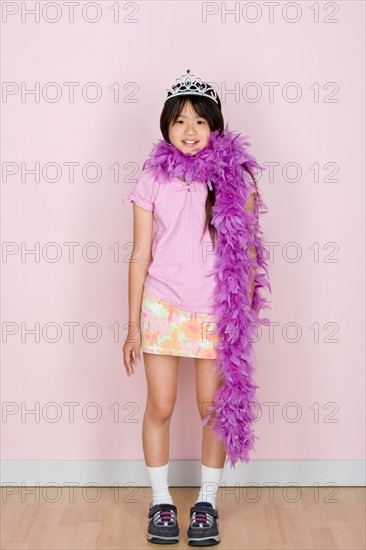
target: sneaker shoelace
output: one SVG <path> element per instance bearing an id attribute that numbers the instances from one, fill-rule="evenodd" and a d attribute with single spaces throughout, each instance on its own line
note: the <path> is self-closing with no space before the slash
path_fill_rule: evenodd
<path id="1" fill-rule="evenodd" d="M 213 517 L 212 515 L 205 512 L 193 512 L 192 517 L 192 526 L 195 527 L 212 527 L 213 523 Z"/>
<path id="2" fill-rule="evenodd" d="M 163 508 L 161 509 L 155 513 L 154 518 L 156 526 L 157 525 L 162 525 L 166 526 L 175 524 L 175 516 L 173 511 L 168 508 Z"/>

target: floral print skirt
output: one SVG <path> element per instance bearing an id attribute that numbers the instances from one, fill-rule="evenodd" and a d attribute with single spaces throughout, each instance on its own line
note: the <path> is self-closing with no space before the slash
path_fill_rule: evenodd
<path id="1" fill-rule="evenodd" d="M 218 341 L 218 336 L 214 314 L 204 313 L 192 313 L 171 305 L 166 301 L 160 298 L 144 287 L 140 321 L 142 340 L 141 351 L 149 353 L 213 359 L 217 359 L 217 353 L 214 346 Z"/>

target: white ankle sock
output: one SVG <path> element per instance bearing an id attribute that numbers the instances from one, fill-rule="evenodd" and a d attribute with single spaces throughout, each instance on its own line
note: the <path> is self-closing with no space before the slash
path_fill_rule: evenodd
<path id="1" fill-rule="evenodd" d="M 166 465 L 158 467 L 150 467 L 146 466 L 150 479 L 152 490 L 152 501 L 153 505 L 165 503 L 173 504 L 173 500 L 169 492 L 168 477 L 169 461 Z"/>
<path id="2" fill-rule="evenodd" d="M 224 468 L 214 468 L 206 466 L 201 463 L 201 486 L 199 494 L 196 502 L 204 501 L 211 503 L 217 510 L 216 503 L 216 498 L 219 486 L 220 485 Z"/>

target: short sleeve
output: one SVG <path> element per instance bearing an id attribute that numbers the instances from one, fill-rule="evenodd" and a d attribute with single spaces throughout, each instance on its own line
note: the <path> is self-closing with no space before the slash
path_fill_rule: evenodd
<path id="1" fill-rule="evenodd" d="M 150 170 L 147 169 L 142 171 L 137 181 L 133 185 L 131 191 L 126 194 L 123 198 L 121 202 L 124 203 L 126 199 L 132 202 L 134 202 L 139 206 L 145 210 L 152 211 L 154 210 L 154 179 L 152 174 Z"/>

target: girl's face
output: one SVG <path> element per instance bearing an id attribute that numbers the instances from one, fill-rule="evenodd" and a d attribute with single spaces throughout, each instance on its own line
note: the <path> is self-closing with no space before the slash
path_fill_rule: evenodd
<path id="1" fill-rule="evenodd" d="M 207 145 L 210 133 L 210 129 L 207 120 L 197 115 L 189 101 L 187 101 L 176 121 L 171 124 L 169 130 L 169 137 L 170 143 L 183 153 L 188 153 L 195 155 Z"/>

